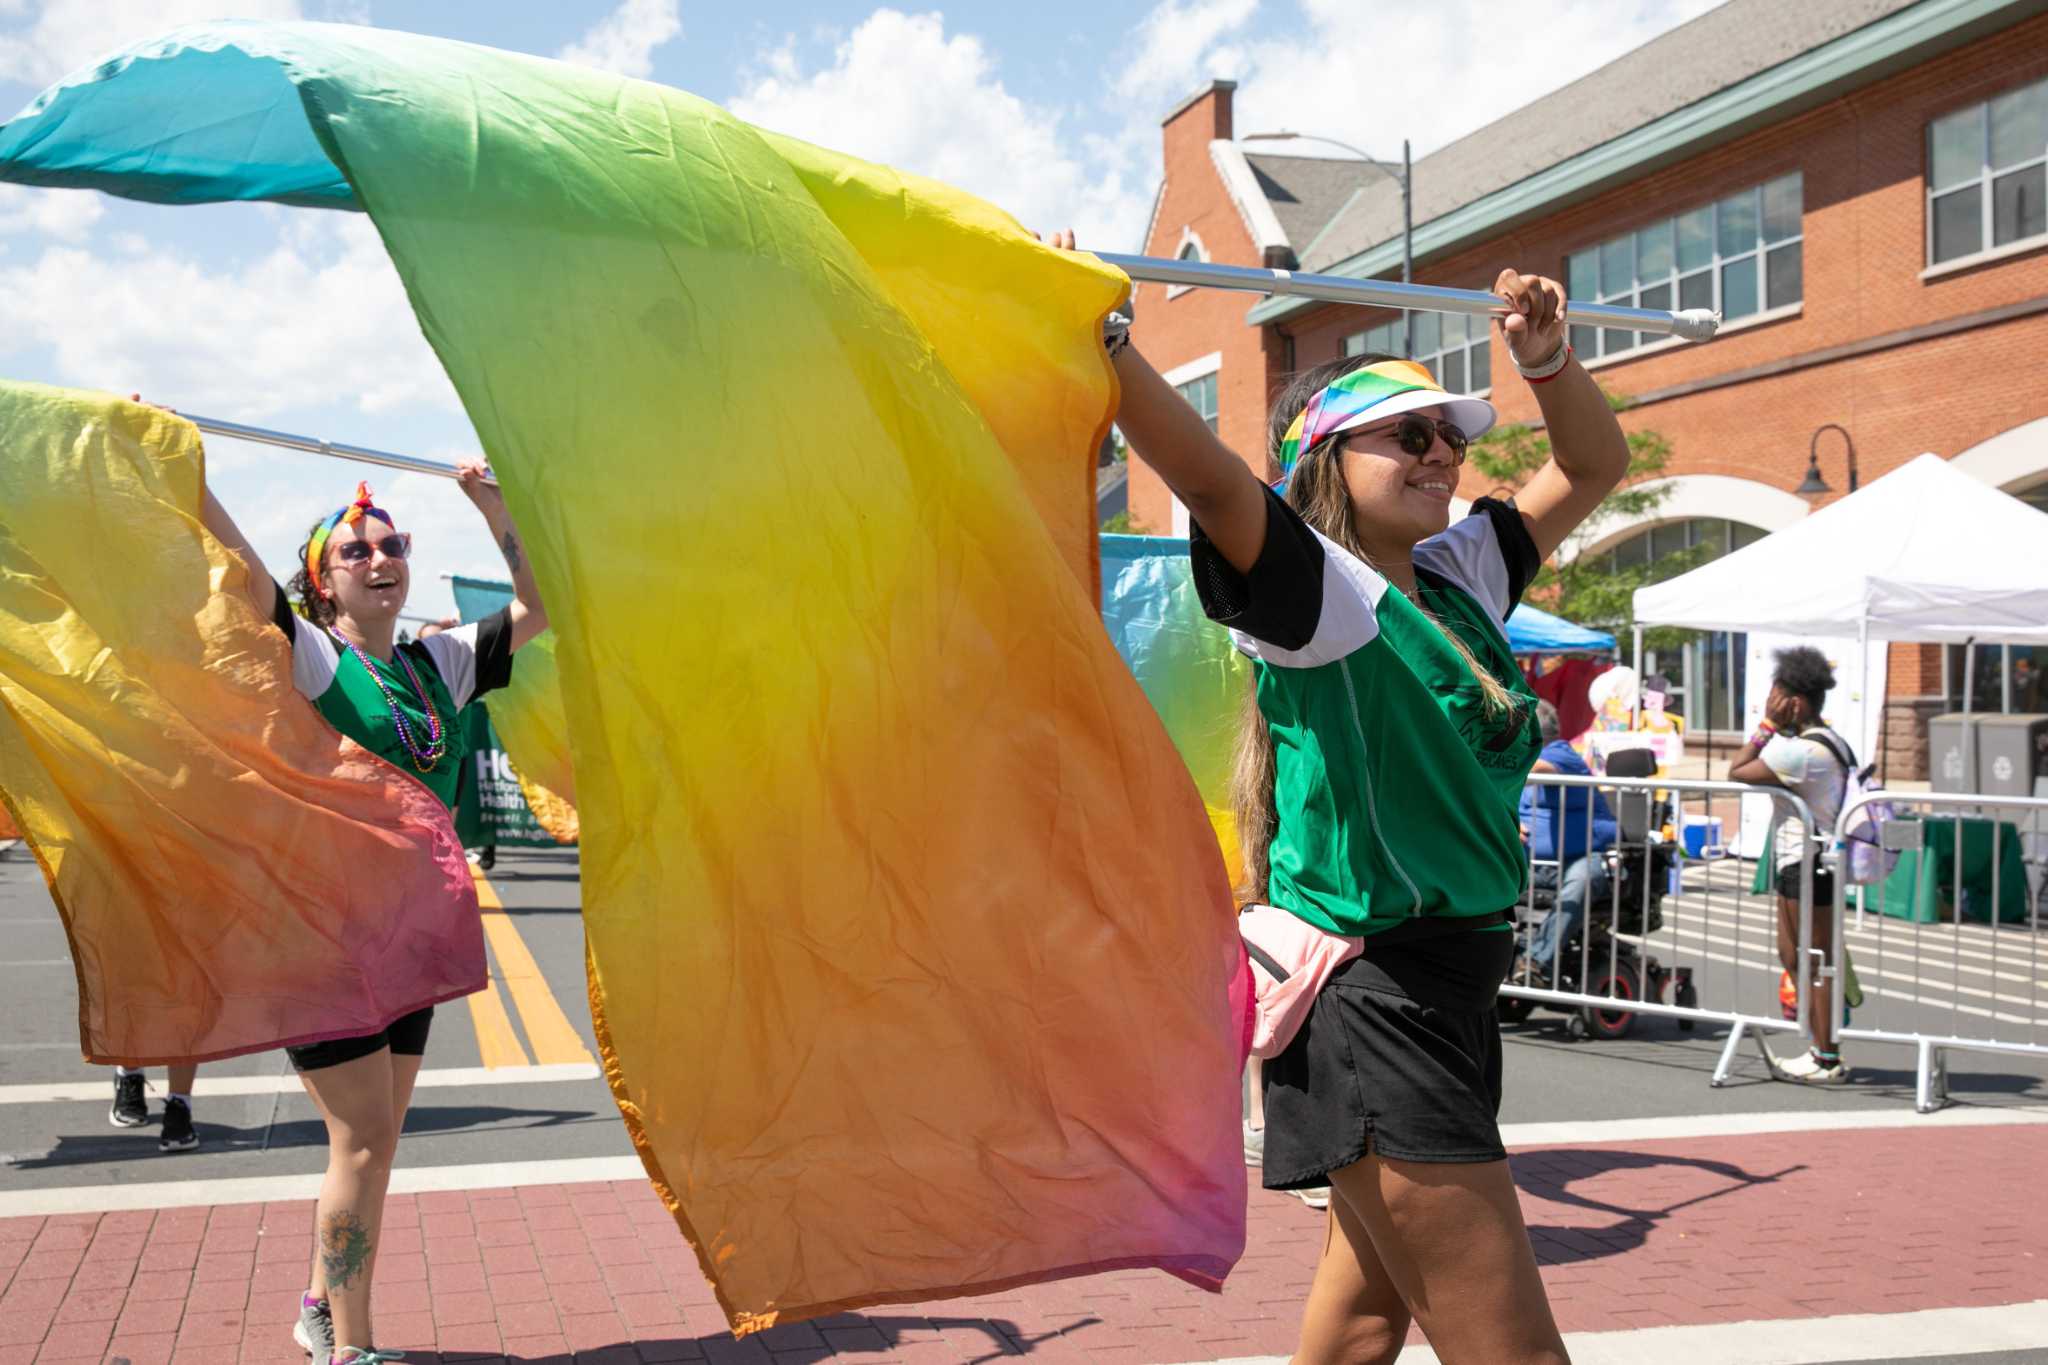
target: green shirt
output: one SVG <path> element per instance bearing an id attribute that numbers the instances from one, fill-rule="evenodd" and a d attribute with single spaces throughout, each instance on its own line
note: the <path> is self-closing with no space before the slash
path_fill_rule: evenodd
<path id="1" fill-rule="evenodd" d="M 1532 694 L 1514 660 L 1502 626 L 1539 562 L 1524 523 L 1511 505 L 1483 499 L 1464 520 L 1415 549 L 1420 603 L 1412 602 L 1364 562 L 1306 526 L 1277 495 L 1269 495 L 1268 531 L 1259 561 L 1249 574 L 1238 574 L 1195 527 L 1191 550 L 1205 607 L 1254 663 L 1256 695 L 1275 742 L 1277 826 L 1269 850 L 1269 901 L 1332 933 L 1370 936 L 1422 915 L 1456 918 L 1499 913 L 1515 904 L 1525 887 L 1526 863 L 1517 820 L 1519 795 L 1541 747 Z M 1504 713 L 1486 711 L 1480 684 L 1439 627 L 1440 620 L 1512 694 L 1515 705 Z"/>
<path id="2" fill-rule="evenodd" d="M 336 729 L 392 765 L 423 782 L 452 812 L 467 750 L 466 736 L 457 714 L 471 699 L 510 681 L 510 612 L 502 610 L 475 623 L 401 644 L 389 663 L 356 649 L 344 650 L 331 632 L 295 614 L 280 589 L 275 621 L 292 642 L 294 684 Z M 430 734 L 429 705 L 445 741 L 444 753 L 424 770 L 406 746 L 391 712 L 394 702 L 417 746 L 425 748 Z"/>

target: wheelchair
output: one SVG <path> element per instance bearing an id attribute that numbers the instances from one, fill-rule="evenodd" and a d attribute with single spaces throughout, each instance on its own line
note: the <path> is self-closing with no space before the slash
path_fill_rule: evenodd
<path id="1" fill-rule="evenodd" d="M 1511 976 L 1507 984 L 1633 1001 L 1639 999 L 1688 1007 L 1698 1004 L 1690 966 L 1666 966 L 1638 942 L 1663 927 L 1661 907 L 1677 860 L 1677 848 L 1655 834 L 1669 817 L 1668 802 L 1654 802 L 1649 793 L 1631 791 L 1614 794 L 1618 838 L 1612 847 L 1587 855 L 1603 861 L 1604 888 L 1597 875 L 1582 925 L 1565 940 L 1550 972 Z M 1552 1003 L 1502 995 L 1496 1005 L 1504 1023 L 1523 1023 L 1539 1008 L 1564 1012 L 1568 1038 L 1622 1039 L 1634 1029 L 1634 1011 Z M 1557 891 L 1532 885 L 1524 904 L 1517 909 L 1517 947 L 1525 953 L 1537 926 L 1555 909 Z M 1611 756 L 1607 770 L 1611 776 L 1653 776 L 1655 759 L 1646 751 L 1621 751 Z M 1691 1032 L 1695 1021 L 1679 1019 L 1680 1031 Z"/>

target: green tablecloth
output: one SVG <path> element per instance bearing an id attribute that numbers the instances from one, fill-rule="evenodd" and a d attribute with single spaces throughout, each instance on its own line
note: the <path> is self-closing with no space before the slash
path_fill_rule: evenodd
<path id="1" fill-rule="evenodd" d="M 1882 885 L 1865 889 L 1864 906 L 1891 917 L 1922 922 L 1954 920 L 1958 854 L 1961 862 L 1962 918 L 1989 923 L 1993 886 L 1993 822 L 1986 819 L 1937 817 L 1918 821 L 1924 828 L 1923 848 L 1903 850 L 1892 874 Z M 2027 916 L 2028 883 L 2019 831 L 2012 822 L 1997 823 L 1997 919 L 2002 922 L 2024 921 Z"/>
<path id="2" fill-rule="evenodd" d="M 1955 919 L 1952 901 L 1956 886 L 1957 824 L 1961 825 L 1963 917 L 1988 923 L 1992 886 L 1992 821 L 1979 818 L 1900 818 L 1923 826 L 1923 848 L 1900 851 L 1898 864 L 1883 884 L 1858 889 L 1865 909 L 1916 922 L 1934 922 Z M 2027 916 L 2027 879 L 2020 834 L 2012 822 L 2002 822 L 1997 837 L 1999 919 L 2003 922 L 2023 921 Z M 1776 831 L 1773 827 L 1753 880 L 1753 893 L 1769 892 L 1774 880 L 1774 848 Z"/>

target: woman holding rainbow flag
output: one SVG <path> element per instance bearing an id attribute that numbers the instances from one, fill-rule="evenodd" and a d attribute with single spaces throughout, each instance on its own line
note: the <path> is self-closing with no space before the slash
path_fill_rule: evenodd
<path id="1" fill-rule="evenodd" d="M 1531 696 L 1509 651 L 1502 625 L 1541 564 L 1625 474 L 1627 443 L 1603 395 L 1568 347 L 1563 292 L 1554 281 L 1505 270 L 1494 285 L 1509 309 L 1499 328 L 1517 370 L 1534 388 L 1555 456 L 1510 502 L 1483 498 L 1454 526 L 1449 513 L 1467 446 L 1496 420 L 1488 401 L 1448 394 L 1414 362 L 1378 355 L 1349 356 L 1302 373 L 1277 397 L 1269 425 L 1279 482 L 1266 488 L 1113 327 L 1108 341 L 1121 384 L 1120 428 L 1191 512 L 1193 571 L 1206 610 L 1254 663 L 1255 688 L 1241 736 L 1234 797 L 1251 901 L 1274 904 L 1330 934 L 1364 937 L 1364 954 L 1336 971 L 1295 1040 L 1264 1066 L 1264 1185 L 1281 1190 L 1333 1186 L 1330 1231 L 1306 1307 L 1297 1362 L 1391 1361 L 1416 1321 L 1445 1362 L 1552 1362 L 1566 1359 L 1530 1247 L 1497 1126 L 1502 1060 L 1493 1000 L 1512 958 L 1511 912 L 1526 878 L 1516 801 L 1540 746 Z"/>
<path id="2" fill-rule="evenodd" d="M 250 601 L 292 642 L 293 683 L 336 729 L 422 783 L 452 810 L 465 757 L 456 713 L 473 698 L 509 682 L 512 653 L 547 627 L 534 575 L 501 494 L 478 459 L 460 462 L 459 485 L 480 511 L 511 572 L 516 600 L 480 622 L 398 645 L 395 635 L 408 592 L 411 539 L 359 484 L 356 498 L 312 526 L 292 582 L 297 612 L 210 490 L 202 506 L 209 532 L 247 563 Z M 318 1365 L 347 1361 L 368 1365 L 395 1357 L 373 1349 L 371 1288 L 384 1202 L 398 1140 L 434 1014 L 430 1004 L 369 1035 L 325 1040 L 286 1050 L 328 1128 L 329 1162 L 316 1209 L 315 1257 L 294 1337 Z"/>

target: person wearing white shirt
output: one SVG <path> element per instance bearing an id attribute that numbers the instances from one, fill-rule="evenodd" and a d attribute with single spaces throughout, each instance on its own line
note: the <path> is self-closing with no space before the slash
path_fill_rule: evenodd
<path id="1" fill-rule="evenodd" d="M 1802 798 L 1813 815 L 1815 832 L 1823 838 L 1833 830 L 1846 790 L 1848 771 L 1838 755 L 1848 748 L 1821 723 L 1821 709 L 1836 680 L 1825 654 L 1809 645 L 1778 651 L 1765 718 L 1731 763 L 1730 780 L 1785 789 Z M 1819 854 L 1819 842 L 1809 849 L 1803 821 L 1788 817 L 1774 833 L 1779 955 L 1786 972 L 1808 975 L 1813 1043 L 1806 1055 L 1776 1063 L 1780 1076 L 1808 1084 L 1840 1084 L 1849 1078 L 1834 1033 L 1833 989 L 1812 963 L 1799 963 L 1799 869 L 1808 853 Z M 1812 884 L 1812 944 L 1824 963 L 1834 963 L 1833 917 L 1836 889 L 1834 871 L 1815 862 Z"/>

